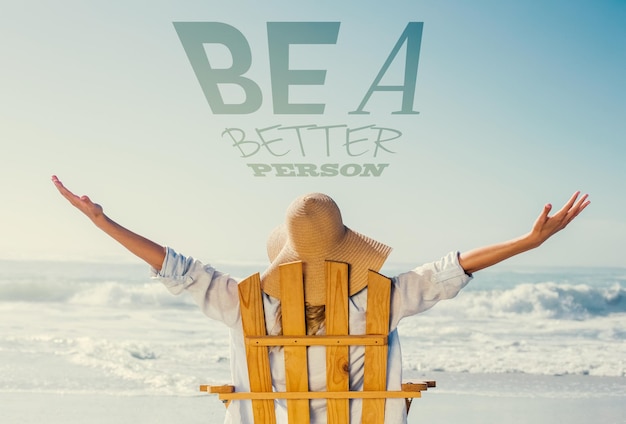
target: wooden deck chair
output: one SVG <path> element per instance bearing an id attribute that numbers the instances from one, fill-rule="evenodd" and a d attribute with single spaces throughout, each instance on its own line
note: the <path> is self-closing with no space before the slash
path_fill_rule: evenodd
<path id="1" fill-rule="evenodd" d="M 406 398 L 407 413 L 413 398 L 421 397 L 421 392 L 429 387 L 435 387 L 435 382 L 405 383 L 400 391 L 386 391 L 389 317 L 391 280 L 373 271 L 369 271 L 365 335 L 348 335 L 348 263 L 326 261 L 326 335 L 306 336 L 304 289 L 301 261 L 280 265 L 282 322 L 283 336 L 267 336 L 259 274 L 252 275 L 239 284 L 239 295 L 250 383 L 250 393 L 234 393 L 234 386 L 201 386 L 201 390 L 219 394 L 220 399 L 227 404 L 232 400 L 251 399 L 255 424 L 276 424 L 274 399 L 286 399 L 289 424 L 306 424 L 310 422 L 309 399 L 327 399 L 327 424 L 350 424 L 349 409 L 349 399 L 362 398 L 362 423 L 380 424 L 384 422 L 386 398 Z M 326 392 L 309 392 L 307 368 L 307 346 L 326 345 Z M 363 391 L 349 391 L 349 349 L 350 345 L 364 345 L 365 349 Z M 270 373 L 269 348 L 280 345 L 284 350 L 286 392 L 274 392 Z"/>

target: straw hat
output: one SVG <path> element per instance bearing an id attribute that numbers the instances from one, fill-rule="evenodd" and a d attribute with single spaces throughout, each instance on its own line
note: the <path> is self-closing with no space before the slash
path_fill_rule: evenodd
<path id="1" fill-rule="evenodd" d="M 325 276 L 325 261 L 330 260 L 350 263 L 349 280 L 349 296 L 357 293 L 367 285 L 367 273 L 369 269 L 379 271 L 390 252 L 391 248 L 350 229 L 343 224 L 340 211 L 335 202 L 329 196 L 319 193 L 312 193 L 301 196 L 293 201 L 287 210 L 285 222 L 278 227 L 270 234 L 267 244 L 268 255 L 271 263 L 261 277 L 263 292 L 280 299 L 279 265 L 295 261 L 302 261 L 305 286 L 305 301 L 311 305 L 322 305 L 326 303 Z"/>

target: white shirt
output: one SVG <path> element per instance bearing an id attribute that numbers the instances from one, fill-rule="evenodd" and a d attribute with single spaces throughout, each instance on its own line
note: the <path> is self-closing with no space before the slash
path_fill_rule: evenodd
<path id="1" fill-rule="evenodd" d="M 189 292 L 207 317 L 223 322 L 230 328 L 230 365 L 235 391 L 246 392 L 250 391 L 247 369 L 244 338 L 242 329 L 237 285 L 239 281 L 191 257 L 186 257 L 167 247 L 167 253 L 160 272 L 152 269 L 153 277 L 160 279 L 170 292 L 177 295 L 185 291 Z M 400 390 L 402 381 L 401 351 L 396 326 L 402 318 L 425 311 L 441 300 L 453 298 L 471 279 L 459 265 L 457 252 L 452 252 L 439 260 L 421 266 L 392 278 L 387 381 L 387 390 Z M 309 386 L 311 391 L 325 390 L 325 371 L 326 362 L 325 347 L 313 346 L 308 349 Z M 349 324 L 350 334 L 365 334 L 365 314 L 367 303 L 367 288 L 350 297 L 349 305 Z M 350 390 L 362 390 L 364 373 L 364 347 L 354 345 L 350 350 Z M 250 401 L 232 401 L 227 410 L 225 424 L 244 424 L 253 422 L 252 411 Z M 277 391 L 285 391 L 285 375 L 282 349 L 273 349 L 269 352 L 273 387 Z M 388 399 L 385 408 L 385 424 L 406 424 L 406 408 L 404 399 Z M 269 330 L 274 327 L 279 300 L 263 293 L 266 326 Z M 326 400 L 315 400 L 310 403 L 311 424 L 326 424 Z M 275 402 L 277 423 L 287 423 L 286 401 L 280 400 Z M 361 417 L 361 400 L 350 400 L 351 421 L 358 423 Z"/>

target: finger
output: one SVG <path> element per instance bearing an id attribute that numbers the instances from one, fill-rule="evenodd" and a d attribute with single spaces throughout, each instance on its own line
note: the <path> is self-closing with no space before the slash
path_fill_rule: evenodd
<path id="1" fill-rule="evenodd" d="M 59 190 L 62 189 L 67 190 L 64 186 L 62 182 L 60 181 L 56 175 L 53 175 L 51 179 L 52 181 Z"/>
<path id="2" fill-rule="evenodd" d="M 65 197 L 70 200 L 77 198 L 79 196 L 77 196 L 64 186 L 61 182 L 57 180 L 57 181 L 54 182 L 56 187 L 61 194 Z"/>
<path id="3" fill-rule="evenodd" d="M 570 210 L 572 213 L 576 213 L 580 211 L 584 204 L 585 206 L 589 203 L 587 201 L 588 195 L 586 194 L 582 196 L 575 205 L 570 208 Z"/>
<path id="4" fill-rule="evenodd" d="M 54 179 L 52 180 L 58 190 L 62 194 L 67 197 L 66 194 L 72 194 L 63 184 L 60 180 L 56 179 Z"/>
<path id="5" fill-rule="evenodd" d="M 552 208 L 552 205 L 549 203 L 545 205 L 537 220 L 537 222 L 539 222 L 543 224 L 548 219 L 548 215 L 550 212 Z"/>
<path id="6" fill-rule="evenodd" d="M 65 187 L 61 181 L 55 176 L 53 175 L 52 180 L 56 187 L 63 197 L 65 197 L 71 203 L 75 206 L 79 205 L 82 199 L 78 196 Z"/>
<path id="7" fill-rule="evenodd" d="M 588 200 L 588 194 L 586 194 L 582 196 L 577 203 L 575 208 L 578 210 L 580 210 L 585 207 L 590 203 Z"/>
<path id="8" fill-rule="evenodd" d="M 580 191 L 576 191 L 571 197 L 568 201 L 561 209 L 558 213 L 564 212 L 567 213 L 572 207 L 575 204 L 576 200 L 580 194 Z"/>
<path id="9" fill-rule="evenodd" d="M 583 211 L 590 203 L 588 199 L 588 194 L 584 194 L 578 201 L 575 206 L 571 208 L 570 212 L 568 213 L 569 217 L 569 221 L 570 221 Z"/>

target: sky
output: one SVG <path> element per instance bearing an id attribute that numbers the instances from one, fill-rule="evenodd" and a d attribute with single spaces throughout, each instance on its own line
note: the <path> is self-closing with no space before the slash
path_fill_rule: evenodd
<path id="1" fill-rule="evenodd" d="M 53 1 L 0 1 L 0 195 L 0 259 L 137 261 L 60 197 L 49 180 L 54 173 L 76 194 L 88 194 L 113 220 L 153 240 L 212 264 L 264 263 L 266 236 L 283 221 L 285 209 L 295 197 L 308 192 L 326 192 L 338 202 L 346 225 L 393 247 L 390 263 L 418 265 L 454 250 L 465 250 L 519 236 L 528 231 L 546 202 L 558 208 L 577 190 L 590 194 L 591 205 L 566 229 L 538 249 L 507 261 L 511 266 L 626 266 L 622 251 L 626 236 L 626 24 L 626 2 L 620 0 L 474 1 L 265 1 Z M 219 112 L 215 98 L 204 96 L 209 64 L 215 69 L 245 68 L 236 79 L 258 87 L 256 96 L 232 81 L 215 83 L 225 104 L 255 104 L 251 111 Z M 178 28 L 190 28 L 194 21 L 204 36 L 213 28 L 220 39 L 200 46 L 200 79 L 195 73 Z M 288 109 L 297 104 L 318 105 L 299 113 L 283 113 L 278 105 L 282 89 Z M 416 73 L 407 70 L 408 57 L 419 59 Z M 381 91 L 381 86 L 398 86 L 405 91 Z M 367 114 L 353 114 L 364 100 Z M 413 96 L 411 105 L 402 106 L 403 96 Z"/>

